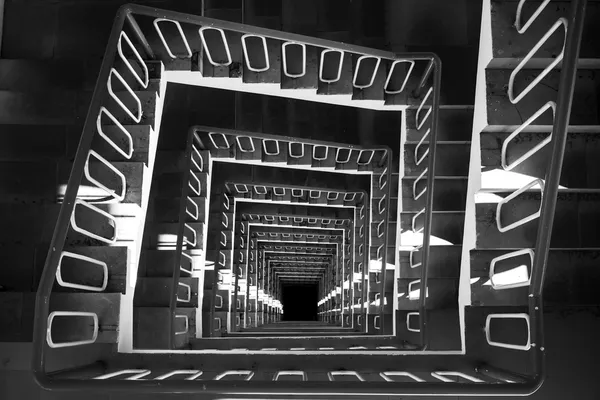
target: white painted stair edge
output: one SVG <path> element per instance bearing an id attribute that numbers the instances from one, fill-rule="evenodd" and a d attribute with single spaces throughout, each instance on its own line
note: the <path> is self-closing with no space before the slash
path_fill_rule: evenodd
<path id="1" fill-rule="evenodd" d="M 463 353 L 465 349 L 465 307 L 471 305 L 470 260 L 470 251 L 476 247 L 476 224 L 475 205 L 476 194 L 481 190 L 482 184 L 480 134 L 487 125 L 486 76 L 486 68 L 493 58 L 492 43 L 491 0 L 483 0 L 479 51 L 476 84 L 473 128 L 472 133 L 465 217 L 459 287 L 459 311 L 461 331 L 461 338 Z"/>

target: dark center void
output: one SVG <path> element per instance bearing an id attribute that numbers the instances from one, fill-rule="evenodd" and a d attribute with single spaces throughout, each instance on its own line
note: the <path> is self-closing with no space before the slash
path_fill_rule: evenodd
<path id="1" fill-rule="evenodd" d="M 303 284 L 302 285 L 286 284 L 282 284 L 282 303 L 284 311 L 283 317 L 283 321 L 318 321 L 318 284 Z"/>

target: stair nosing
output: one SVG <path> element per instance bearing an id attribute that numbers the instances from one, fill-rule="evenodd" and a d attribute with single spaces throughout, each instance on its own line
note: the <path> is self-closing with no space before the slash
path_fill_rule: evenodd
<path id="1" fill-rule="evenodd" d="M 471 141 L 451 141 L 446 140 L 442 141 L 436 141 L 437 145 L 463 145 L 470 144 L 473 142 Z M 417 141 L 407 141 L 409 140 L 405 141 L 405 145 L 417 145 L 421 142 Z M 429 141 L 425 141 L 421 143 L 422 145 L 429 144 Z"/>

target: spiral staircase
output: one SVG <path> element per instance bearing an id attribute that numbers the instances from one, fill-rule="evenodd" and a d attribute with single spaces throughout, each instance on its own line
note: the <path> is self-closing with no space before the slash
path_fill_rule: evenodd
<path id="1" fill-rule="evenodd" d="M 19 274 L 3 273 L 0 318 L 6 326 L 1 342 L 33 342 L 33 372 L 38 385 L 49 390 L 115 390 L 137 393 L 190 393 L 229 398 L 364 397 L 406 395 L 529 395 L 544 382 L 543 304 L 592 304 L 600 239 L 595 228 L 600 219 L 597 167 L 599 56 L 591 20 L 600 13 L 597 3 L 584 1 L 488 1 L 483 3 L 476 94 L 469 104 L 451 104 L 441 59 L 435 53 L 411 52 L 397 53 L 349 44 L 348 32 L 334 25 L 325 33 L 311 19 L 326 5 L 299 7 L 299 3 L 248 1 L 204 2 L 202 8 L 178 12 L 127 4 L 117 11 L 99 71 L 75 69 L 97 81 L 86 110 L 76 109 L 85 94 L 66 89 L 80 84 L 77 74 L 60 75 L 36 62 L 0 59 L 0 102 L 4 103 L 1 163 L 19 168 L 4 190 L 2 252 L 11 263 L 35 265 Z M 316 310 L 314 322 L 288 320 L 283 294 L 289 286 L 314 288 L 320 297 L 295 300 Z M 65 102 L 74 100 L 75 110 L 28 93 L 28 89 L 53 86 Z M 78 146 L 67 137 L 85 113 Z M 565 285 L 567 290 L 542 293 L 545 288 Z M 333 6 L 328 12 L 349 12 Z"/>

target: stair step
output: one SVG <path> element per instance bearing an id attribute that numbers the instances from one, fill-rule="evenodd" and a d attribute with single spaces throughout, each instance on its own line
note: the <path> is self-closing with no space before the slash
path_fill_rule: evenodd
<path id="1" fill-rule="evenodd" d="M 242 74 L 242 61 L 243 57 L 242 52 L 241 38 L 242 34 L 240 32 L 228 31 L 224 32 L 227 44 L 227 49 L 220 32 L 215 30 L 208 30 L 204 32 L 204 40 L 206 41 L 207 47 L 202 46 L 202 49 L 194 55 L 192 66 L 192 70 L 201 72 L 204 77 L 225 78 L 240 78 Z M 228 10 L 215 10 L 216 16 L 213 18 L 222 19 L 239 19 L 241 23 L 241 10 L 232 9 Z M 229 63 L 228 65 L 222 65 Z"/>
<path id="2" fill-rule="evenodd" d="M 221 250 L 225 251 L 228 250 L 230 251 L 234 249 L 234 232 L 231 230 L 217 230 L 208 235 L 207 242 L 207 250 Z"/>
<path id="3" fill-rule="evenodd" d="M 172 276 L 177 254 L 175 250 L 146 250 L 142 252 L 139 264 L 138 276 L 157 277 L 167 277 Z M 183 269 L 190 270 L 199 270 L 201 266 L 196 263 L 192 267 L 188 258 L 182 255 L 180 264 Z M 189 254 L 195 261 L 203 253 L 196 251 L 189 251 L 185 254 Z M 181 270 L 181 276 L 186 276 L 190 275 Z"/>
<path id="4" fill-rule="evenodd" d="M 99 328 L 96 343 L 116 343 L 118 334 L 119 315 L 121 294 L 117 293 L 52 293 L 50 300 L 50 311 L 71 311 L 95 313 L 98 318 Z M 3 323 L 3 328 L 0 332 L 0 337 L 3 342 L 13 341 L 18 342 L 30 342 L 32 338 L 35 303 L 35 293 L 29 292 L 1 292 L 0 297 L 0 318 Z M 91 339 L 93 332 L 93 326 L 92 319 L 88 317 L 56 317 L 52 327 L 52 336 L 54 341 L 58 343 L 65 341 Z"/>
<path id="5" fill-rule="evenodd" d="M 384 346 L 401 348 L 395 337 L 354 337 L 333 336 L 329 337 L 312 337 L 300 339 L 287 337 L 277 338 L 266 338 L 254 337 L 250 338 L 240 337 L 226 337 L 214 340 L 212 339 L 200 339 L 192 340 L 192 348 L 196 350 L 205 349 L 228 350 L 244 349 L 247 350 L 261 350 L 268 349 L 287 350 L 301 348 L 308 350 L 319 350 L 319 348 L 327 348 L 335 350 L 346 350 L 353 347 L 364 347 L 375 350 L 378 347 Z M 262 326 L 263 329 L 268 330 L 269 326 Z"/>
<path id="6" fill-rule="evenodd" d="M 323 54 L 324 50 L 319 52 L 320 64 L 324 64 L 320 68 L 323 70 L 322 79 L 319 79 L 317 93 L 323 95 L 352 95 L 353 91 L 352 80 L 353 75 L 352 64 L 352 60 L 349 54 L 345 53 L 341 56 L 340 53 L 335 51 L 328 52 L 324 57 Z M 340 71 L 339 65 L 340 63 L 340 56 L 342 58 L 341 62 L 342 66 Z M 332 80 L 334 82 L 325 82 L 328 80 Z M 339 80 L 338 78 L 338 73 L 339 71 Z"/>
<path id="7" fill-rule="evenodd" d="M 301 336 L 308 337 L 321 337 L 324 335 L 323 331 L 307 331 L 309 332 L 301 331 L 264 331 L 262 330 L 250 331 L 245 330 L 241 332 L 228 332 L 225 336 L 233 338 L 250 338 L 271 337 L 276 336 L 282 338 L 288 338 Z M 340 329 L 333 331 L 325 331 L 328 335 L 361 336 L 361 332 L 356 332 L 348 328 L 345 330 Z"/>
<path id="8" fill-rule="evenodd" d="M 286 66 L 284 67 L 282 58 L 281 89 L 318 89 L 320 59 L 319 58 L 319 51 L 316 47 L 310 46 L 301 47 L 297 45 L 287 45 L 285 50 L 286 58 Z M 296 77 L 291 77 L 287 75 L 298 75 L 302 74 L 302 76 Z M 304 67 L 299 67 L 303 59 L 304 61 Z"/>
<path id="9" fill-rule="evenodd" d="M 155 124 L 157 124 L 159 120 L 156 115 L 157 107 L 159 103 L 159 96 L 157 92 L 152 90 L 146 90 L 144 91 L 136 91 L 134 92 L 140 101 L 141 105 L 142 113 L 140 125 L 149 125 L 157 132 L 159 127 Z M 114 117 L 122 124 L 131 124 L 135 122 L 112 98 L 105 101 L 105 106 Z M 135 114 L 137 111 L 137 106 L 129 92 L 123 92 L 115 91 L 115 95 Z M 114 125 L 114 122 L 108 118 L 103 119 L 103 124 L 109 125 Z"/>
<path id="10" fill-rule="evenodd" d="M 570 188 L 600 188 L 600 161 L 596 155 L 600 149 L 600 131 L 596 133 L 568 133 L 561 176 L 560 185 Z M 482 132 L 481 137 L 481 161 L 484 171 L 497 170 L 502 170 L 501 152 L 503 145 L 510 133 L 496 132 Z M 550 132 L 522 132 L 508 144 L 507 153 L 507 163 L 510 164 L 515 162 L 529 151 L 540 144 L 549 136 Z M 550 145 L 546 145 L 540 150 L 518 165 L 510 170 L 511 173 L 517 173 L 537 178 L 545 179 L 549 156 L 551 149 Z"/>
<path id="11" fill-rule="evenodd" d="M 173 198 L 155 197 L 150 203 L 148 207 L 147 218 L 155 222 L 179 222 L 180 218 L 180 214 L 181 198 L 177 197 Z M 205 214 L 205 206 L 206 198 L 202 197 L 188 196 L 188 197 L 185 203 L 186 210 L 190 212 L 185 214 L 185 222 L 191 222 L 200 221 L 204 220 Z"/>
<path id="12" fill-rule="evenodd" d="M 517 374 L 528 375 L 533 373 L 531 360 L 532 352 L 538 350 L 534 348 L 526 351 L 491 346 L 487 343 L 485 329 L 487 316 L 491 314 L 522 313 L 528 313 L 528 306 L 498 306 L 482 307 L 466 306 L 465 311 L 465 330 L 466 354 L 475 354 L 478 360 L 483 360 L 497 368 Z M 516 344 L 522 344 L 526 342 L 527 334 L 524 328 L 524 320 L 505 319 L 497 321 L 492 325 L 491 340 Z M 532 342 L 536 339 L 532 336 Z"/>
<path id="13" fill-rule="evenodd" d="M 461 244 L 463 239 L 464 219 L 465 215 L 464 212 L 433 212 L 432 225 L 432 230 L 431 234 L 437 238 L 450 242 L 450 244 Z M 412 212 L 401 212 L 401 223 L 402 231 L 412 235 L 412 232 L 407 232 L 412 230 L 412 218 L 418 213 Z M 415 220 L 417 230 L 419 230 L 423 227 L 424 221 L 424 214 L 422 214 Z M 409 239 L 406 243 L 403 239 L 403 245 L 414 245 Z M 421 243 L 421 240 L 419 239 L 415 245 Z"/>
<path id="14" fill-rule="evenodd" d="M 600 195 L 597 191 L 587 192 L 572 190 L 567 191 L 561 190 L 558 196 L 551 242 L 551 247 L 572 248 L 600 247 L 600 237 L 596 232 L 595 226 L 600 222 L 600 216 L 598 204 L 600 204 Z M 495 204 L 488 202 L 476 204 L 477 248 L 534 248 L 539 220 L 528 222 L 505 233 L 500 232 L 497 226 L 496 217 L 497 201 L 513 192 L 498 192 L 493 195 Z M 539 191 L 532 190 L 523 194 L 503 205 L 501 215 L 503 226 L 507 226 L 527 216 L 535 213 L 539 208 L 541 203 Z"/>
<path id="15" fill-rule="evenodd" d="M 187 163 L 185 157 L 185 151 L 167 150 L 159 150 L 156 155 L 155 171 L 162 173 L 160 174 L 182 172 L 187 168 Z M 208 164 L 210 157 L 210 152 L 206 150 L 199 150 L 204 164 L 200 165 L 199 159 L 195 156 L 194 159 L 204 171 L 202 172 L 208 172 Z"/>
<path id="16" fill-rule="evenodd" d="M 133 346 L 137 349 L 168 349 L 171 333 L 169 330 L 171 323 L 175 324 L 174 328 L 176 333 L 173 339 L 174 349 L 181 349 L 187 348 L 191 337 L 195 336 L 196 324 L 196 314 L 194 309 L 186 308 L 176 308 L 175 313 L 176 317 L 172 320 L 173 316 L 170 311 L 169 307 L 134 307 L 134 329 Z M 187 331 L 186 328 L 186 317 L 187 319 Z"/>
<path id="17" fill-rule="evenodd" d="M 37 205 L 33 204 L 12 204 L 2 203 L 0 207 L 0 215 L 4 215 L 2 232 L 6 233 L 0 236 L 0 242 L 7 246 L 28 244 L 49 243 L 55 227 L 60 209 L 60 205 L 54 204 Z M 115 229 L 109 222 L 107 218 L 95 212 L 89 211 L 79 204 L 76 208 L 76 220 L 79 227 L 111 239 L 115 234 Z M 115 217 L 118 227 L 116 231 L 116 242 L 131 241 L 136 237 L 139 221 L 133 217 Z M 103 243 L 78 233 L 71 229 L 68 234 L 66 245 L 94 245 Z M 111 205 L 99 205 L 95 207 L 105 210 Z"/>
<path id="18" fill-rule="evenodd" d="M 84 217 L 79 218 L 78 224 L 80 228 L 85 229 L 96 235 L 106 238 L 115 238 L 114 244 L 130 245 L 139 240 L 139 218 L 135 217 L 114 217 L 117 224 L 117 229 L 110 225 L 105 217 L 95 214 L 88 214 Z M 66 244 L 73 246 L 93 246 L 102 245 L 103 242 L 83 234 L 74 232 L 71 230 L 67 238 Z"/>
<path id="19" fill-rule="evenodd" d="M 126 247 L 92 246 L 86 247 L 68 247 L 63 250 L 65 251 L 93 259 L 91 260 L 80 260 L 68 254 L 66 254 L 62 260 L 61 267 L 61 274 L 63 281 L 80 285 L 85 285 L 97 288 L 102 287 L 104 276 L 102 268 L 97 262 L 105 263 L 108 271 L 107 286 L 103 293 L 120 293 L 125 294 L 126 285 L 127 269 L 128 265 L 131 261 L 129 255 L 130 249 Z M 63 287 L 55 280 L 54 291 L 69 292 L 78 292 L 85 289 Z"/>
<path id="20" fill-rule="evenodd" d="M 207 262 L 211 262 L 215 264 L 222 263 L 219 265 L 228 265 L 231 260 L 232 256 L 231 251 L 227 251 L 211 250 L 210 249 L 206 251 L 206 260 Z M 223 262 L 223 255 L 225 258 L 225 262 Z"/>
<path id="21" fill-rule="evenodd" d="M 2 204 L 0 204 L 0 215 L 4 216 L 3 222 L 4 234 L 0 235 L 0 241 L 6 246 L 49 243 L 56 225 L 58 214 L 60 210 L 60 205 Z M 75 217 L 76 223 L 80 228 L 109 239 L 115 237 L 115 243 L 126 243 L 137 239 L 139 228 L 139 219 L 131 216 L 114 217 L 118 228 L 112 226 L 109 219 L 99 213 L 87 209 L 83 206 L 77 204 Z M 76 232 L 71 228 L 68 233 L 66 245 L 71 246 L 103 245 L 107 244 L 80 233 Z M 100 205 L 96 207 L 106 211 L 111 205 Z"/>
<path id="22" fill-rule="evenodd" d="M 309 381 L 330 381 L 326 372 L 348 370 L 350 366 L 360 366 L 359 372 L 366 375 L 369 381 L 385 382 L 378 373 L 382 371 L 397 371 L 408 370 L 425 379 L 431 379 L 432 365 L 442 365 L 450 370 L 456 371 L 465 370 L 468 365 L 474 375 L 474 364 L 467 360 L 464 356 L 452 357 L 445 355 L 436 356 L 408 355 L 400 357 L 391 357 L 383 351 L 382 354 L 358 355 L 354 354 L 318 357 L 319 363 L 314 362 L 316 356 L 305 354 L 296 354 L 292 357 L 288 354 L 267 354 L 261 355 L 253 354 L 219 353 L 219 366 L 209 360 L 206 354 L 126 354 L 120 353 L 110 362 L 115 370 L 126 368 L 132 365 L 142 365 L 153 372 L 151 376 L 182 368 L 183 365 L 204 371 L 202 381 L 209 381 L 222 372 L 229 370 L 250 370 L 256 373 L 251 380 L 272 381 L 274 372 L 265 372 L 272 371 L 299 370 L 299 366 L 306 371 Z"/>
<path id="23" fill-rule="evenodd" d="M 436 175 L 468 177 L 469 172 L 470 149 L 471 142 L 437 142 Z M 418 166 L 416 163 L 422 156 L 428 148 L 428 142 L 424 142 L 420 147 L 416 158 L 415 153 L 418 143 L 412 142 L 406 142 L 404 149 L 405 171 L 405 176 L 418 177 L 428 167 L 428 155 Z"/>
<path id="24" fill-rule="evenodd" d="M 570 1 L 557 1 L 545 9 L 525 33 L 521 34 L 514 27 L 517 3 L 493 0 L 491 4 L 491 19 L 493 59 L 491 66 L 495 68 L 506 68 L 525 56 L 539 41 L 559 18 L 563 17 L 570 18 Z M 580 58 L 600 58 L 600 53 L 594 43 L 594 38 L 597 38 L 598 32 L 596 22 L 600 16 L 600 5 L 591 1 L 586 10 L 581 48 L 580 53 Z M 534 56 L 534 60 L 553 60 L 562 49 L 564 38 L 562 26 L 537 50 Z M 524 24 L 543 2 L 538 0 L 523 4 L 521 24 Z"/>
<path id="25" fill-rule="evenodd" d="M 168 307 L 170 303 L 171 293 L 172 277 L 140 277 L 137 281 L 134 302 L 134 307 Z M 193 278 L 181 276 L 179 279 L 178 294 L 179 301 L 177 303 L 178 307 L 186 308 L 197 307 L 199 302 L 198 295 L 198 288 L 199 282 L 198 278 Z M 191 294 L 187 287 L 191 287 Z M 181 301 L 189 299 L 189 301 Z"/>
<path id="26" fill-rule="evenodd" d="M 378 62 L 374 59 L 364 59 L 359 66 L 358 64 L 359 56 L 353 54 L 352 58 L 353 68 L 353 77 L 356 76 L 355 85 L 367 85 L 372 82 L 372 84 L 365 88 L 358 88 L 353 84 L 353 91 L 352 100 L 376 100 L 381 101 L 385 100 L 386 96 L 384 91 L 384 87 L 388 73 L 388 64 L 387 60 L 382 60 Z"/>
<path id="27" fill-rule="evenodd" d="M 465 211 L 466 203 L 468 181 L 466 177 L 442 177 L 436 176 L 434 183 L 434 211 Z M 427 192 L 425 192 L 416 200 L 414 200 L 414 192 L 418 195 L 426 189 L 427 181 L 425 177 L 419 181 L 415 178 L 406 177 L 402 181 L 402 205 L 404 210 L 409 211 L 420 211 L 424 205 Z M 414 186 L 416 180 L 418 185 Z"/>
<path id="28" fill-rule="evenodd" d="M 368 275 L 369 283 L 369 291 L 372 293 L 381 292 L 383 284 L 382 280 L 383 278 L 382 273 L 380 272 L 369 271 L 369 277 Z M 385 283 L 385 291 L 388 293 L 393 292 L 394 288 L 394 283 L 395 271 L 390 269 L 391 270 L 386 270 Z"/>
<path id="29" fill-rule="evenodd" d="M 227 321 L 230 319 L 230 313 L 225 311 L 219 311 L 212 313 L 202 313 L 203 332 L 207 332 L 212 337 L 220 337 L 227 333 L 227 329 L 228 325 Z M 212 331 L 211 330 L 211 325 L 210 327 L 211 317 L 213 322 Z"/>
<path id="30" fill-rule="evenodd" d="M 426 310 L 427 323 L 428 343 L 427 350 L 443 351 L 454 350 L 461 350 L 461 332 L 459 312 L 458 309 L 447 308 L 443 309 Z M 409 331 L 407 328 L 407 318 L 408 314 L 415 311 L 405 310 L 396 310 L 396 337 L 400 340 L 402 340 L 417 346 L 421 346 L 420 336 L 420 332 Z M 419 329 L 419 316 L 411 314 L 409 321 L 411 329 Z"/>
<path id="31" fill-rule="evenodd" d="M 428 277 L 433 278 L 459 278 L 460 270 L 462 248 L 459 244 L 454 246 L 431 246 L 430 249 L 428 264 Z M 400 277 L 407 279 L 420 279 L 421 275 L 421 267 L 411 268 L 410 257 L 410 251 L 401 251 L 399 252 L 400 272 Z M 413 265 L 420 263 L 422 259 L 422 249 L 413 254 Z"/>
<path id="32" fill-rule="evenodd" d="M 111 162 L 110 165 L 121 173 L 125 178 L 125 185 L 124 192 L 121 177 L 110 168 L 98 160 L 95 156 L 91 156 L 89 164 L 89 173 L 92 178 L 119 195 L 124 194 L 124 198 L 122 202 L 113 206 L 113 209 L 130 204 L 134 204 L 141 207 L 143 198 L 145 182 L 150 179 L 148 170 L 142 162 Z M 99 201 L 103 199 L 110 199 L 112 196 L 105 190 L 100 188 L 95 184 L 89 180 L 84 175 L 78 193 L 78 198 L 90 201 Z M 59 199 L 64 198 L 65 191 L 72 167 L 73 163 L 62 163 L 59 167 L 59 185 L 56 191 Z"/>
<path id="33" fill-rule="evenodd" d="M 600 278 L 600 272 L 597 267 L 600 256 L 600 251 L 593 249 L 551 249 L 549 254 L 544 283 L 544 303 L 550 305 L 597 305 L 600 301 L 596 288 Z M 515 250 L 471 250 L 471 296 L 473 305 L 487 305 L 491 306 L 502 305 L 528 305 L 529 286 L 524 286 L 515 288 L 497 289 L 492 288 L 489 277 L 491 261 L 496 257 L 507 254 Z M 506 274 L 514 270 L 514 274 L 500 281 L 506 284 L 513 283 L 521 283 L 527 280 L 531 270 L 531 262 L 528 254 L 500 261 L 496 264 L 495 272 L 501 280 L 502 272 Z"/>
<path id="34" fill-rule="evenodd" d="M 487 91 L 486 95 L 487 101 L 488 126 L 486 130 L 510 130 L 516 128 L 537 112 L 544 103 L 538 99 L 546 101 L 556 101 L 560 74 L 560 70 L 553 70 L 543 79 L 543 83 L 538 84 L 524 97 L 516 104 L 512 104 L 508 96 L 507 90 L 511 70 L 488 70 L 486 72 Z M 584 128 L 600 125 L 600 118 L 598 111 L 599 100 L 597 93 L 600 83 L 599 70 L 578 70 L 577 77 L 575 84 L 570 122 L 570 126 L 580 126 Z M 515 79 L 514 90 L 514 95 L 518 96 L 542 70 L 529 69 L 519 72 Z M 543 126 L 547 130 L 552 124 L 552 112 L 548 110 L 530 124 L 532 130 Z"/>
<path id="35" fill-rule="evenodd" d="M 474 110 L 472 106 L 458 107 L 454 107 L 444 108 L 443 106 L 439 108 L 438 129 L 437 135 L 438 141 L 467 141 L 471 140 L 473 125 L 473 116 Z M 427 129 L 427 126 L 422 127 L 420 131 L 416 129 L 416 108 L 410 108 L 406 110 L 407 140 L 419 142 Z"/>
<path id="36" fill-rule="evenodd" d="M 89 312 L 97 314 L 99 327 L 96 343 L 116 343 L 118 338 L 118 333 L 121 293 L 56 293 L 51 295 L 50 300 L 50 311 L 59 311 Z M 56 318 L 56 328 L 53 327 L 52 332 L 53 337 L 56 342 L 87 339 L 91 337 L 93 327 L 91 318 L 82 318 L 64 317 L 60 319 Z"/>
<path id="37" fill-rule="evenodd" d="M 242 60 L 242 81 L 245 83 L 280 83 L 281 79 L 281 42 L 278 40 L 266 38 L 264 43 L 259 37 L 250 37 L 246 39 L 247 53 Z M 268 56 L 268 59 L 265 59 L 265 49 Z M 255 71 L 255 70 L 267 69 L 260 72 Z"/>
<path id="38" fill-rule="evenodd" d="M 150 125 L 123 125 L 128 134 L 132 137 L 133 153 L 131 157 L 128 161 L 142 163 L 146 166 L 149 166 L 151 161 L 155 160 L 155 156 L 154 152 L 158 141 L 158 136 Z M 91 149 L 97 152 L 108 161 L 127 161 L 123 155 L 104 139 L 100 135 L 96 134 L 93 140 Z M 129 151 L 129 141 L 121 129 L 115 126 L 103 126 L 103 131 L 120 149 L 126 153 Z"/>
<path id="39" fill-rule="evenodd" d="M 180 225 L 179 223 L 164 222 L 151 222 L 148 226 L 145 236 L 145 242 L 150 248 L 162 247 L 166 249 L 175 249 L 177 237 L 179 231 Z M 190 222 L 185 224 L 183 232 L 188 244 L 184 244 L 184 248 L 191 249 L 202 249 L 203 243 L 204 223 L 200 222 Z M 195 237 L 195 244 L 193 243 Z"/>
<path id="40" fill-rule="evenodd" d="M 428 291 L 429 295 L 427 299 L 427 309 L 437 309 L 454 308 L 458 307 L 458 278 L 432 278 L 428 280 Z M 421 283 L 416 283 L 411 286 L 412 294 L 409 290 L 409 284 L 416 281 L 412 279 L 406 279 L 400 278 L 398 281 L 398 310 L 418 310 L 419 304 L 419 299 Z"/>
<path id="41" fill-rule="evenodd" d="M 155 174 L 153 178 L 153 189 L 163 197 L 180 197 L 184 181 L 184 177 L 182 172 L 174 172 L 170 173 Z M 188 182 L 192 184 L 194 188 L 198 190 L 198 182 L 200 182 L 200 196 L 207 196 L 207 191 L 209 175 L 206 173 L 192 173 L 198 180 L 194 179 L 190 172 Z M 196 196 L 196 194 L 190 189 L 188 194 Z"/>
<path id="42" fill-rule="evenodd" d="M 214 302 L 213 299 L 213 288 L 211 283 L 210 288 L 204 290 L 203 305 L 203 311 L 211 312 L 213 308 L 217 312 L 226 311 L 230 309 L 230 304 L 233 300 L 233 296 L 228 289 L 221 289 L 222 285 L 218 285 L 215 293 Z"/>

